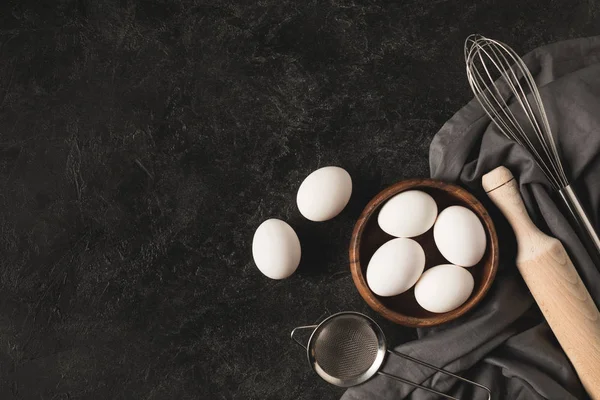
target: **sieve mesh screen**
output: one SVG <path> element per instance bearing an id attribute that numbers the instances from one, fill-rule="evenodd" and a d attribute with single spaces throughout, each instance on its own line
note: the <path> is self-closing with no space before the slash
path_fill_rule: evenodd
<path id="1" fill-rule="evenodd" d="M 341 315 L 328 321 L 319 328 L 314 337 L 313 353 L 316 363 L 328 374 L 339 379 L 349 379 L 360 375 L 367 371 L 375 362 L 378 352 L 378 337 L 366 319 L 351 315 Z"/>

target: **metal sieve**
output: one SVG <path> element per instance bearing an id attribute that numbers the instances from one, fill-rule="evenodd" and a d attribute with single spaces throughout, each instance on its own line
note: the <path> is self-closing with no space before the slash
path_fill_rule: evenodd
<path id="1" fill-rule="evenodd" d="M 307 350 L 307 354 L 310 365 L 317 374 L 326 381 L 337 386 L 346 387 L 358 385 L 368 380 L 376 374 L 382 375 L 436 394 L 448 399 L 459 400 L 459 399 L 403 378 L 380 371 L 388 352 L 395 355 L 453 377 L 484 390 L 488 393 L 488 400 L 491 400 L 491 392 L 487 387 L 422 361 L 387 348 L 383 331 L 372 319 L 363 314 L 355 312 L 342 312 L 330 316 L 317 325 L 301 326 L 292 330 L 291 337 L 294 341 Z M 305 329 L 311 329 L 312 333 L 306 346 L 295 337 L 296 332 Z"/>

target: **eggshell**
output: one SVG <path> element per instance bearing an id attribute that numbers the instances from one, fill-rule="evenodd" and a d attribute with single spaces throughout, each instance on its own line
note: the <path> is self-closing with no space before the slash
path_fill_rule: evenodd
<path id="1" fill-rule="evenodd" d="M 422 191 L 414 190 L 409 190 L 398 194 L 394 196 L 385 203 L 381 209 L 378 216 L 378 224 L 383 231 L 393 236 L 400 237 L 412 237 L 420 235 L 429 230 L 433 225 L 437 216 L 437 205 L 434 199 L 428 194 Z"/>
<path id="2" fill-rule="evenodd" d="M 470 267 L 478 263 L 482 258 L 486 249 L 486 234 L 483 226 L 477 215 L 467 208 L 460 206 L 452 206 L 445 209 L 440 213 L 434 226 L 433 234 L 436 245 L 442 255 L 451 263 L 465 267 Z"/>
<path id="3" fill-rule="evenodd" d="M 263 222 L 257 229 L 253 238 L 252 248 L 253 258 L 258 269 L 266 276 L 272 279 L 283 279 L 288 277 L 294 273 L 298 266 L 301 258 L 301 249 L 299 240 L 295 232 L 290 225 L 283 221 L 278 219 L 270 219 Z"/>
<path id="4" fill-rule="evenodd" d="M 398 238 L 389 241 L 382 245 L 373 255 L 367 267 L 366 276 L 367 282 L 371 290 L 376 294 L 380 296 L 394 296 L 402 293 L 411 288 L 417 281 L 423 272 L 425 264 L 425 255 L 421 246 L 415 240 L 404 238 Z"/>
<path id="5" fill-rule="evenodd" d="M 451 311 L 462 305 L 470 296 L 474 287 L 474 280 L 469 271 L 461 267 L 450 264 L 443 264 L 431 268 L 424 272 L 416 284 L 415 289 L 415 297 L 419 305 L 430 312 L 437 313 L 443 313 Z"/>
<path id="6" fill-rule="evenodd" d="M 352 181 L 350 175 L 344 169 L 334 166 L 327 166 L 319 169 L 311 173 L 302 183 L 299 188 L 297 195 L 297 203 L 300 213 L 306 218 L 312 221 L 325 221 L 333 218 L 341 212 L 347 204 L 351 196 L 352 190 Z"/>

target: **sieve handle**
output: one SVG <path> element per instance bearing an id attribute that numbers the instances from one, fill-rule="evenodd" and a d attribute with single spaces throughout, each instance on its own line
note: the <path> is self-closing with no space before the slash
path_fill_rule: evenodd
<path id="1" fill-rule="evenodd" d="M 302 326 L 294 328 L 291 332 L 290 337 L 298 344 L 306 350 L 307 350 L 307 346 L 305 345 L 301 342 L 294 336 L 296 332 L 297 331 L 301 330 L 310 329 L 314 331 L 317 327 L 319 325 L 309 325 L 307 326 Z"/>
<path id="2" fill-rule="evenodd" d="M 441 368 L 439 368 L 433 365 L 407 355 L 393 350 L 387 349 L 388 353 L 395 355 L 413 362 L 422 365 L 446 375 L 450 376 L 486 391 L 488 395 L 488 400 L 491 400 L 491 393 L 490 389 L 476 382 L 467 379 Z M 405 379 L 382 371 L 378 371 L 379 374 L 406 384 L 408 384 L 421 389 L 448 399 L 455 400 L 460 400 L 460 399 L 438 391 L 434 389 Z"/>

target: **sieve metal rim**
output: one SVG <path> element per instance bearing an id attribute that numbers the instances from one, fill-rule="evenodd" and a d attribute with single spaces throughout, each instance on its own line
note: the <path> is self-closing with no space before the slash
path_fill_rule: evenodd
<path id="1" fill-rule="evenodd" d="M 320 377 L 329 383 L 341 387 L 351 387 L 362 383 L 368 380 L 378 372 L 385 359 L 387 350 L 384 333 L 378 324 L 371 318 L 361 313 L 350 311 L 345 311 L 334 314 L 328 317 L 316 326 L 310 336 L 306 347 L 308 360 L 311 367 Z M 351 379 L 340 379 L 329 374 L 322 369 L 317 362 L 314 356 L 314 346 L 316 342 L 314 339 L 322 328 L 333 319 L 349 315 L 359 319 L 365 320 L 376 335 L 378 342 L 378 349 L 376 357 L 369 369 L 363 373 Z"/>

